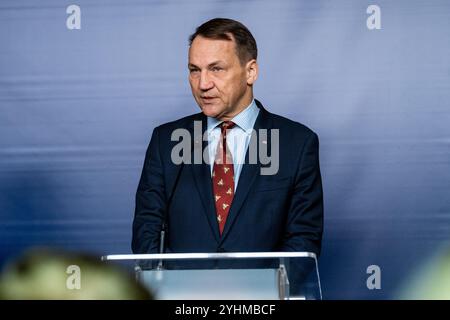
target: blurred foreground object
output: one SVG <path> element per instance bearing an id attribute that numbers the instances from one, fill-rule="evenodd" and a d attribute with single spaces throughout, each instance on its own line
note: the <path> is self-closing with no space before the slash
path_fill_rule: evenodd
<path id="1" fill-rule="evenodd" d="M 52 300 L 57 299 L 66 300 L 70 299 L 91 300 L 148 299 L 153 299 L 153 296 L 128 273 L 116 266 L 101 262 L 99 258 L 83 254 L 79 254 L 47 249 L 33 249 L 6 266 L 0 277 L 0 299 Z"/>
<path id="2" fill-rule="evenodd" d="M 415 273 L 410 279 L 407 285 L 402 288 L 398 296 L 399 299 L 430 300 L 450 300 L 450 244 L 442 248 L 438 253 Z"/>

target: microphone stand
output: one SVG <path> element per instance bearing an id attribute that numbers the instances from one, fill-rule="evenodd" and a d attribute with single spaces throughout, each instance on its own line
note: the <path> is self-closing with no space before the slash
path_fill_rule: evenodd
<path id="1" fill-rule="evenodd" d="M 163 218 L 162 228 L 160 234 L 160 242 L 159 253 L 162 254 L 164 253 L 164 249 L 165 239 L 167 214 L 168 214 L 171 203 L 179 181 L 180 176 L 184 166 L 184 162 L 182 162 L 177 174 L 176 179 L 169 198 L 167 204 L 166 212 Z M 156 270 L 162 270 L 164 269 L 163 264 L 163 259 L 160 259 L 157 266 Z"/>

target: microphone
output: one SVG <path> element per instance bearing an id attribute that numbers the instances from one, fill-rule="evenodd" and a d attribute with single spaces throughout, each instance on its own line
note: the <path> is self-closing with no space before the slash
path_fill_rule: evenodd
<path id="1" fill-rule="evenodd" d="M 159 252 L 160 254 L 164 253 L 164 249 L 165 239 L 167 214 L 168 214 L 172 200 L 176 190 L 181 174 L 182 171 L 184 167 L 184 162 L 185 161 L 181 162 L 180 167 L 178 170 L 177 174 L 171 193 L 167 202 L 166 211 L 165 215 L 163 217 L 162 226 L 160 234 L 160 245 Z M 157 266 L 157 270 L 162 270 L 163 268 L 163 261 L 164 260 L 160 259 Z"/>
<path id="2" fill-rule="evenodd" d="M 162 229 L 160 233 L 160 246 L 159 253 L 164 253 L 164 241 L 165 233 L 164 222 L 163 225 Z M 156 270 L 159 270 L 157 271 L 163 270 L 163 261 L 164 260 L 160 259 L 157 266 Z"/>

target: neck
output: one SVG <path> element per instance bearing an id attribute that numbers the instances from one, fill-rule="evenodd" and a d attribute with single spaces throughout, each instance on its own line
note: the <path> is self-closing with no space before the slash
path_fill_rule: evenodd
<path id="1" fill-rule="evenodd" d="M 253 94 L 250 90 L 250 94 L 246 95 L 238 102 L 238 106 L 231 114 L 227 114 L 220 117 L 218 119 L 222 121 L 227 121 L 231 120 L 237 115 L 249 106 L 254 98 L 253 99 Z"/>

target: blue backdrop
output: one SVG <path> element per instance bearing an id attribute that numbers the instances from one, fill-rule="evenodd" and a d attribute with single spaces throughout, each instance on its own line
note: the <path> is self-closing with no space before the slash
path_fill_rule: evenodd
<path id="1" fill-rule="evenodd" d="M 200 23 L 214 17 L 227 17 L 239 20 L 248 26 L 258 42 L 260 75 L 255 87 L 256 96 L 269 110 L 308 125 L 319 134 L 325 201 L 325 232 L 320 267 L 325 298 L 395 298 L 397 289 L 408 281 L 408 276 L 450 238 L 450 3 L 446 1 L 280 1 L 207 1 L 81 0 L 74 2 L 55 0 L 1 0 L 0 9 L 0 260 L 5 260 L 31 246 L 51 245 L 103 254 L 110 253 L 129 253 L 135 193 L 147 145 L 153 128 L 157 125 L 198 111 L 188 86 L 187 61 L 188 37 Z M 370 290 L 366 287 L 367 267 L 374 264 L 381 268 L 382 289 Z M 380 8 L 380 29 L 371 29 L 372 13 L 366 11 L 371 4 Z M 81 9 L 79 17 L 66 8 L 75 3 Z"/>

